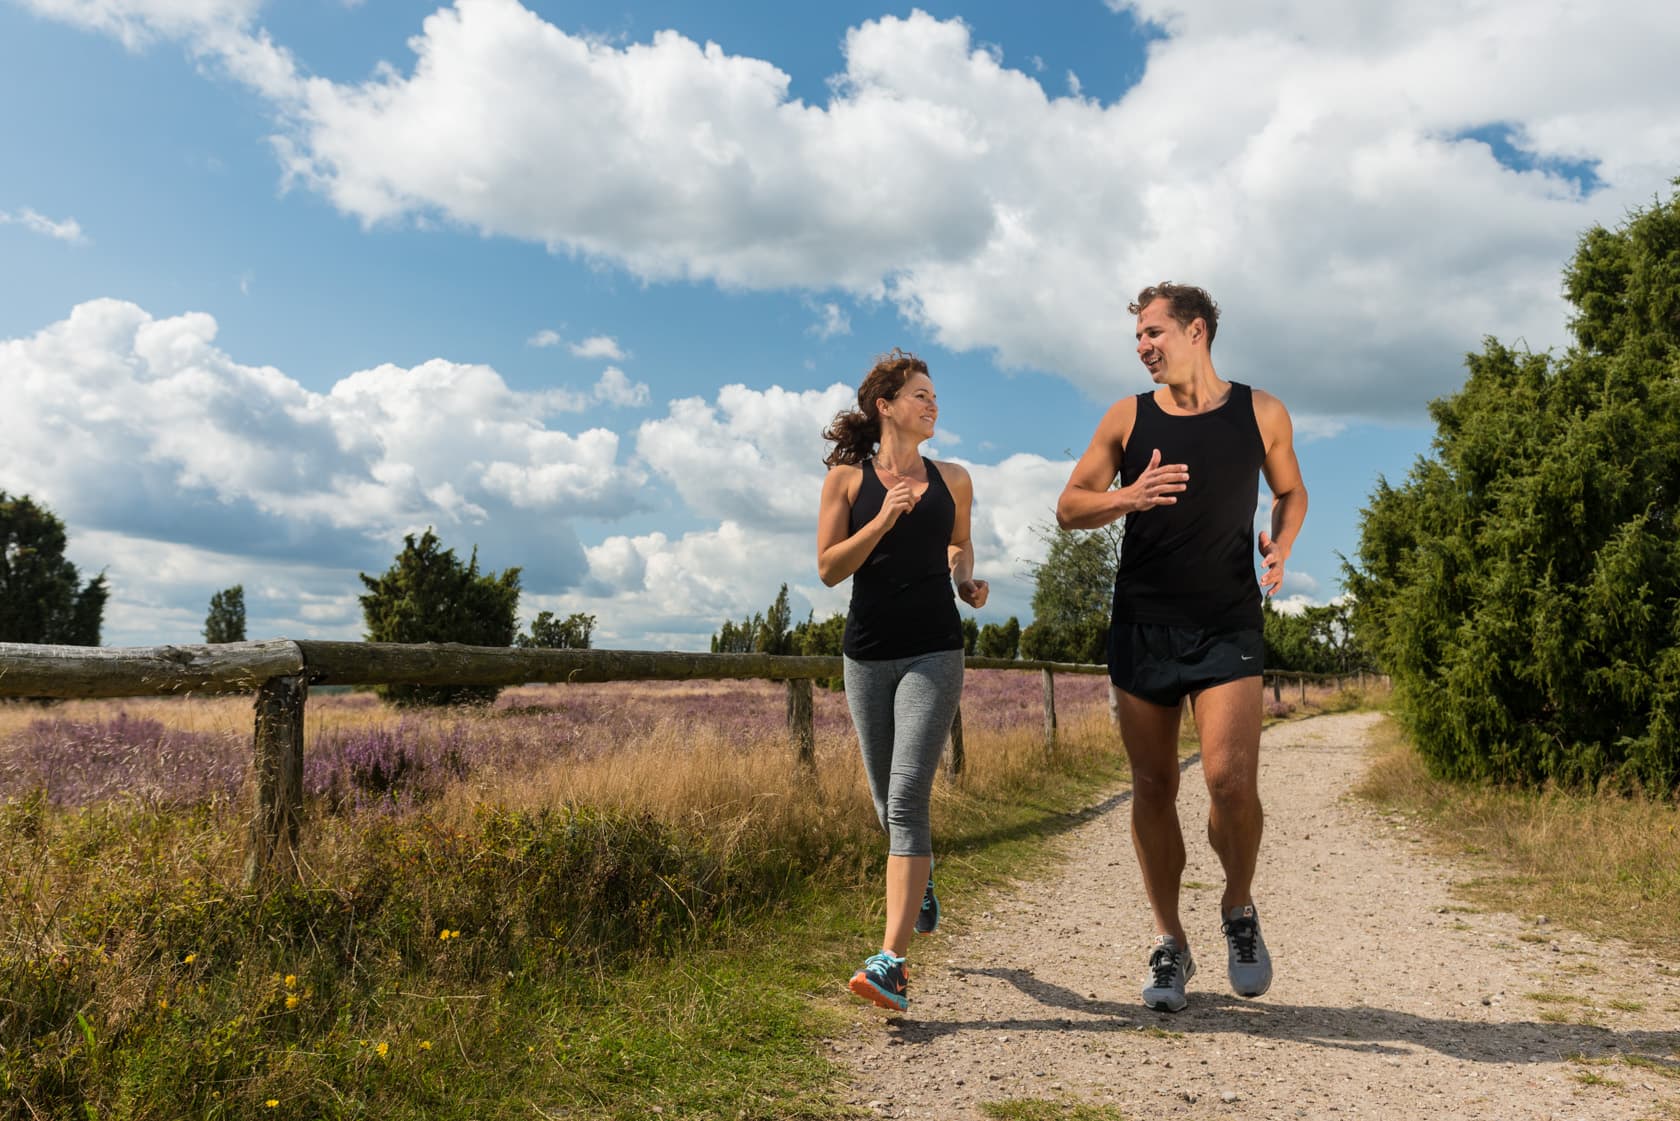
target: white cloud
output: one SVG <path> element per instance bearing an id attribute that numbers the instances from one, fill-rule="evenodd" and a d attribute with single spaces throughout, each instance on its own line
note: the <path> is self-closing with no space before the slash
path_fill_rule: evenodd
<path id="1" fill-rule="evenodd" d="M 546 348 L 558 345 L 562 340 L 562 336 L 556 331 L 552 329 L 542 329 L 531 336 L 527 341 L 528 346 L 539 348 Z"/>
<path id="2" fill-rule="evenodd" d="M 819 320 L 809 328 L 807 332 L 825 340 L 836 336 L 851 334 L 851 324 L 849 316 L 837 303 L 830 301 L 809 305 L 819 313 Z"/>
<path id="3" fill-rule="evenodd" d="M 728 286 L 833 290 L 890 301 L 949 348 L 992 350 L 1003 365 L 1053 370 L 1106 400 L 1133 358 L 1128 296 L 1163 277 L 1207 284 L 1228 311 L 1216 356 L 1223 372 L 1272 387 L 1297 410 L 1327 418 L 1407 413 L 1461 381 L 1459 357 L 1489 332 L 1544 347 L 1564 337 L 1558 274 L 1581 229 L 1666 190 L 1680 142 L 1680 87 L 1666 78 L 1680 30 L 1680 6 L 1621 1 L 1598 7 L 1510 0 L 1428 0 L 1427 18 L 1318 0 L 1144 0 L 1116 7 L 1162 28 L 1140 82 L 1114 103 L 1050 95 L 1032 73 L 1008 69 L 957 20 L 882 17 L 847 32 L 844 67 L 822 106 L 789 99 L 789 77 L 772 64 L 668 32 L 621 46 L 561 30 L 512 0 L 460 0 L 425 19 L 408 69 L 386 66 L 356 85 L 307 76 L 264 34 L 227 30 L 250 17 L 250 4 L 34 0 L 37 9 L 120 35 L 130 25 L 180 35 L 272 100 L 283 127 L 276 144 L 289 182 L 306 185 L 361 222 L 451 223 L 618 265 L 649 281 L 705 280 Z M 1500 126 L 1535 167 L 1514 171 L 1468 131 Z M 1587 198 L 1562 167 L 1590 164 L 1603 188 Z M 1181 97 L 1183 75 L 1195 74 L 1199 96 Z"/>
<path id="4" fill-rule="evenodd" d="M 75 218 L 59 220 L 50 219 L 30 208 L 24 208 L 16 212 L 0 211 L 0 224 L 16 224 L 37 233 L 78 246 L 89 245 L 90 241 Z"/>
<path id="5" fill-rule="evenodd" d="M 579 343 L 569 344 L 569 349 L 572 354 L 579 357 L 617 361 L 625 360 L 627 356 L 616 340 L 609 336 L 592 336 Z"/>
<path id="6" fill-rule="evenodd" d="M 449 545 L 481 545 L 488 565 L 523 564 L 531 586 L 561 588 L 581 578 L 585 558 L 570 523 L 580 517 L 615 517 L 643 506 L 644 469 L 621 460 L 619 435 L 599 427 L 572 433 L 544 427 L 554 396 L 515 392 L 490 368 L 435 359 L 411 368 L 384 365 L 346 375 L 325 394 L 311 393 L 276 368 L 242 364 L 215 346 L 216 321 L 198 312 L 158 320 L 131 303 L 101 299 L 77 306 L 68 318 L 26 338 L 0 340 L 0 379 L 8 388 L 8 406 L 0 418 L 0 474 L 10 489 L 39 496 L 77 529 L 156 538 L 199 550 L 348 567 L 386 561 L 403 533 L 434 525 Z M 613 394 L 634 391 L 609 381 Z"/>
<path id="7" fill-rule="evenodd" d="M 1076 72 L 1070 69 L 1066 74 L 1066 83 L 1069 94 L 1073 97 L 1078 98 L 1082 96 L 1083 88 L 1082 83 Z"/>
<path id="8" fill-rule="evenodd" d="M 620 407 L 640 407 L 649 403 L 649 387 L 643 382 L 632 382 L 617 366 L 609 366 L 604 370 L 593 391 L 594 399 L 599 402 Z"/>
<path id="9" fill-rule="evenodd" d="M 261 6 L 263 0 L 22 0 L 24 5 L 43 15 L 74 25 L 112 35 L 132 50 L 158 39 L 207 35 L 248 25 Z"/>

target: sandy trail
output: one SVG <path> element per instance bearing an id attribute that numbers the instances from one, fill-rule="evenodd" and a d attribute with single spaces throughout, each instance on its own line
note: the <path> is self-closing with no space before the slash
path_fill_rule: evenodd
<path id="1" fill-rule="evenodd" d="M 1179 800 L 1189 851 L 1183 911 L 1199 966 L 1184 1013 L 1151 1012 L 1138 1001 L 1151 929 L 1130 840 L 1127 797 L 1122 790 L 1067 836 L 1068 861 L 1042 882 L 1021 884 L 956 932 L 920 939 L 912 948 L 912 1005 L 906 1016 L 860 1011 L 855 1028 L 831 1043 L 837 1057 L 854 1068 L 853 1101 L 885 1117 L 980 1119 L 984 1103 L 1044 1097 L 1116 1106 L 1126 1118 L 1578 1118 L 1596 1121 L 1680 1116 L 1680 967 L 1557 928 L 1536 917 L 1466 911 L 1450 894 L 1451 883 L 1474 873 L 1424 853 L 1416 837 L 1348 795 L 1365 767 L 1365 738 L 1380 716 L 1344 714 L 1273 726 L 1263 736 L 1261 785 L 1268 818 L 1255 894 L 1277 971 L 1271 992 L 1252 1002 L 1230 994 L 1218 921 L 1221 870 L 1205 839 L 1206 793 L 1199 766 L 1189 765 Z M 1646 1057 L 1655 1067 L 1615 1062 L 1620 1055 Z"/>

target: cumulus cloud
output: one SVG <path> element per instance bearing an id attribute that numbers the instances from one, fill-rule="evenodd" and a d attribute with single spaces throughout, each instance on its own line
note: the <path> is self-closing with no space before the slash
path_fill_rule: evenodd
<path id="1" fill-rule="evenodd" d="M 90 241 L 75 218 L 53 220 L 30 208 L 24 208 L 15 212 L 0 211 L 0 224 L 16 224 L 36 233 L 75 245 L 88 245 Z"/>
<path id="2" fill-rule="evenodd" d="M 130 26 L 182 36 L 274 102 L 284 174 L 364 223 L 450 223 L 617 265 L 648 281 L 705 280 L 728 286 L 833 290 L 890 301 L 949 348 L 990 350 L 1004 366 L 1053 370 L 1106 400 L 1132 354 L 1128 294 L 1162 278 L 1206 283 L 1228 309 L 1217 355 L 1222 371 L 1272 387 L 1311 417 L 1394 415 L 1457 386 L 1460 355 L 1490 332 L 1542 347 L 1562 338 L 1558 271 L 1580 230 L 1666 188 L 1680 144 L 1680 87 L 1666 80 L 1680 7 L 1624 2 L 1597 8 L 1500 0 L 1429 0 L 1427 18 L 1318 0 L 1147 0 L 1109 5 L 1159 29 L 1140 82 L 1114 103 L 1048 93 L 1036 73 L 1008 69 L 957 20 L 883 17 L 851 29 L 825 105 L 790 99 L 789 76 L 772 64 L 670 32 L 621 46 L 558 28 L 513 0 L 460 0 L 425 19 L 406 68 L 389 64 L 359 84 L 309 77 L 262 31 L 228 32 L 250 18 L 250 4 L 209 0 L 31 0 L 38 10 L 122 36 Z M 1200 96 L 1181 97 L 1183 74 L 1195 74 Z M 1518 155 L 1501 162 L 1490 129 Z"/>
<path id="3" fill-rule="evenodd" d="M 623 371 L 616 367 L 610 366 L 604 370 L 593 391 L 594 398 L 598 402 L 620 407 L 639 407 L 648 404 L 650 394 L 648 386 L 644 383 L 631 381 Z"/>
<path id="4" fill-rule="evenodd" d="M 823 340 L 851 333 L 851 323 L 849 317 L 841 306 L 831 300 L 818 304 L 814 303 L 810 305 L 819 315 L 818 321 L 808 328 L 808 332 Z"/>
<path id="5" fill-rule="evenodd" d="M 623 361 L 628 356 L 616 340 L 609 336 L 600 335 L 587 338 L 578 343 L 569 344 L 569 350 L 575 356 L 586 358 L 605 359 L 616 361 Z"/>
<path id="6" fill-rule="evenodd" d="M 532 584 L 564 587 L 582 577 L 585 557 L 570 523 L 579 517 L 615 517 L 642 506 L 644 471 L 622 459 L 618 434 L 598 426 L 574 433 L 546 427 L 554 395 L 513 391 L 491 367 L 432 360 L 408 369 L 389 364 L 350 373 L 323 394 L 311 392 L 275 368 L 242 364 L 214 345 L 216 321 L 201 312 L 157 319 L 132 303 L 99 299 L 77 306 L 68 318 L 28 337 L 0 341 L 0 378 L 8 387 L 8 406 L 0 420 L 0 473 L 12 489 L 38 495 L 77 528 L 167 539 L 180 546 L 288 561 L 365 565 L 389 561 L 393 541 L 432 524 L 448 544 L 481 544 L 487 563 L 525 565 Z M 601 393 L 622 398 L 636 389 L 609 377 Z"/>
<path id="7" fill-rule="evenodd" d="M 547 348 L 555 346 L 562 342 L 562 337 L 559 332 L 552 329 L 542 329 L 531 336 L 527 341 L 527 345 L 538 348 Z"/>

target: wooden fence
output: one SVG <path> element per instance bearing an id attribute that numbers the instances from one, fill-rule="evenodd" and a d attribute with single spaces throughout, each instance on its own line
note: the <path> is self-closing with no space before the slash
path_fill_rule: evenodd
<path id="1" fill-rule="evenodd" d="M 246 867 L 246 882 L 297 874 L 296 852 L 302 810 L 303 716 L 310 685 L 455 685 L 510 686 L 532 683 L 769 679 L 786 682 L 788 731 L 799 763 L 815 766 L 812 681 L 842 675 L 841 657 L 479 647 L 456 644 L 398 644 L 277 639 L 229 644 L 110 648 L 0 643 L 0 697 L 105 698 L 255 692 L 254 765 L 256 800 Z M 1103 665 L 967 657 L 967 668 L 1040 672 L 1043 686 L 1043 732 L 1046 749 L 1055 747 L 1054 674 L 1107 674 Z M 1267 672 L 1267 683 L 1280 701 L 1283 680 L 1299 679 L 1303 703 L 1309 680 L 1344 680 L 1334 676 Z M 960 774 L 965 761 L 960 707 L 951 730 L 949 767 Z"/>

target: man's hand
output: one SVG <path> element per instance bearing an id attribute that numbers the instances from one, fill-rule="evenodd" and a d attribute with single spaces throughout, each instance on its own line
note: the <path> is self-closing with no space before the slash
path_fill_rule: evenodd
<path id="1" fill-rule="evenodd" d="M 1148 465 L 1132 484 L 1121 490 L 1129 509 L 1134 512 L 1144 511 L 1159 505 L 1176 504 L 1176 495 L 1186 489 L 1189 476 L 1188 467 L 1184 464 L 1161 465 L 1160 449 L 1153 449 Z"/>
<path id="2" fill-rule="evenodd" d="M 978 610 L 983 607 L 987 601 L 989 593 L 989 586 L 986 580 L 971 579 L 959 583 L 956 590 L 960 598 L 971 607 Z"/>
<path id="3" fill-rule="evenodd" d="M 1263 570 L 1260 585 L 1265 595 L 1270 596 L 1282 585 L 1288 553 L 1278 545 L 1266 531 L 1260 531 L 1258 538 L 1258 549 L 1262 558 Z"/>

